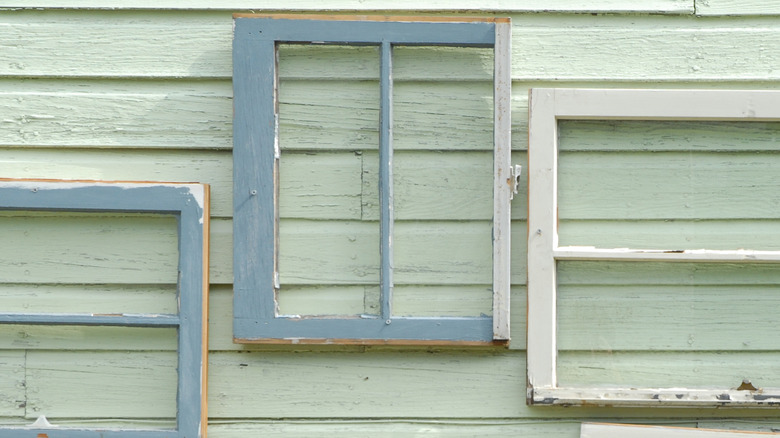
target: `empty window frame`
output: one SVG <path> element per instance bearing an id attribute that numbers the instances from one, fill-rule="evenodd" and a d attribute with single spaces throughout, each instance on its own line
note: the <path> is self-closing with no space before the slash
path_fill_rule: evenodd
<path id="1" fill-rule="evenodd" d="M 579 405 L 583 404 L 634 405 L 713 406 L 731 405 L 748 406 L 767 406 L 780 402 L 780 390 L 747 391 L 724 388 L 706 389 L 607 387 L 560 387 L 557 378 L 557 261 L 572 260 L 683 262 L 780 263 L 780 251 L 734 250 L 697 250 L 621 248 L 600 248 L 581 246 L 558 246 L 558 121 L 566 120 L 780 121 L 780 93 L 772 91 L 637 90 L 561 89 L 532 89 L 530 93 L 529 114 L 529 190 L 528 255 L 528 388 L 527 399 L 529 404 L 546 405 Z"/>
<path id="2" fill-rule="evenodd" d="M 379 342 L 422 343 L 485 343 L 509 339 L 509 201 L 512 189 L 510 164 L 510 19 L 478 18 L 438 18 L 358 17 L 266 16 L 236 15 L 234 30 L 234 150 L 234 337 L 237 342 L 322 342 L 329 340 L 364 343 Z M 278 82 L 277 61 L 278 43 L 314 43 L 320 44 L 369 45 L 379 47 L 380 65 L 379 127 L 380 267 L 380 311 L 378 317 L 326 318 L 279 315 L 277 310 L 278 274 L 278 172 L 280 156 L 278 140 Z M 494 48 L 494 120 L 493 315 L 480 317 L 397 317 L 392 315 L 393 265 L 392 86 L 392 49 L 396 46 L 430 46 L 485 47 Z"/>
<path id="3" fill-rule="evenodd" d="M 172 215 L 177 217 L 179 246 L 177 295 L 179 314 L 124 314 L 56 313 L 0 313 L 0 324 L 107 326 L 176 328 L 178 339 L 177 393 L 176 397 L 177 413 L 175 430 L 114 429 L 100 428 L 91 429 L 58 427 L 44 428 L 37 426 L 0 428 L 3 437 L 99 438 L 132 438 L 205 437 L 207 421 L 206 400 L 207 356 L 207 327 L 209 187 L 201 184 L 149 183 L 121 183 L 21 180 L 0 180 L 0 210 L 101 213 L 135 213 Z"/>

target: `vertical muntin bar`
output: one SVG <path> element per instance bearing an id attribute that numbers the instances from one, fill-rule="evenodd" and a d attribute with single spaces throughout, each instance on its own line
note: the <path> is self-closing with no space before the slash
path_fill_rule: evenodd
<path id="1" fill-rule="evenodd" d="M 391 319 L 391 304 L 393 284 L 393 224 L 394 220 L 393 197 L 393 180 L 392 173 L 393 163 L 392 130 L 392 45 L 387 41 L 383 41 L 380 48 L 380 82 L 379 161 L 380 233 L 380 283 L 381 317 L 390 323 Z"/>

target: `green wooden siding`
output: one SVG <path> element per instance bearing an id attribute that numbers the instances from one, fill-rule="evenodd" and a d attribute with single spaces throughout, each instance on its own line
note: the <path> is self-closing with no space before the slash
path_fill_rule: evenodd
<path id="1" fill-rule="evenodd" d="M 302 0 L 282 5 L 271 1 L 190 2 L 172 0 L 106 4 L 89 0 L 15 0 L 0 15 L 0 177 L 194 181 L 211 184 L 209 431 L 211 437 L 278 436 L 579 436 L 579 422 L 593 420 L 764 430 L 780 427 L 773 410 L 527 407 L 525 401 L 526 181 L 512 205 L 512 342 L 509 348 L 464 348 L 240 345 L 232 342 L 232 11 L 273 10 L 401 13 L 511 15 L 513 22 L 513 161 L 526 167 L 528 88 L 537 87 L 778 89 L 780 85 L 780 6 L 777 2 L 656 0 L 639 4 L 616 0 L 548 2 L 406 2 L 333 0 L 322 4 Z M 780 126 L 771 123 L 607 122 L 566 122 L 561 129 L 561 238 L 570 245 L 778 248 L 777 141 Z M 560 310 L 561 378 L 572 384 L 609 383 L 735 387 L 745 377 L 759 386 L 780 386 L 780 351 L 774 333 L 779 266 L 569 262 L 561 265 Z M 282 50 L 280 104 L 283 157 L 281 161 L 281 310 L 286 313 L 360 314 L 377 312 L 378 256 L 377 152 L 378 66 L 370 48 L 323 47 Z M 395 61 L 396 312 L 406 315 L 464 316 L 490 312 L 491 129 L 491 54 L 482 50 L 398 48 Z M 0 301 L 7 311 L 169 312 L 175 306 L 176 232 L 173 220 L 139 215 L 28 214 L 0 214 L 0 260 Z M 28 424 L 43 413 L 55 424 L 170 427 L 175 397 L 175 337 L 169 329 L 1 326 L 0 335 L 0 424 Z"/>

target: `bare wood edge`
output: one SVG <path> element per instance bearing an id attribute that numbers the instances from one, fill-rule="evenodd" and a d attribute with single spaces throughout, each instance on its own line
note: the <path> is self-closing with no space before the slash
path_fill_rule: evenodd
<path id="1" fill-rule="evenodd" d="M 234 337 L 233 343 L 263 345 L 332 345 L 336 346 L 347 345 L 364 345 L 368 346 L 375 345 L 410 346 L 471 346 L 494 347 L 508 347 L 510 341 L 506 340 L 476 341 L 460 341 L 426 340 L 380 339 L 344 339 L 310 338 L 276 339 L 272 338 L 248 339 Z"/>
<path id="2" fill-rule="evenodd" d="M 203 229 L 202 284 L 202 319 L 201 323 L 202 329 L 201 356 L 202 360 L 201 369 L 201 413 L 200 434 L 202 438 L 207 438 L 208 414 L 208 352 L 209 350 L 208 327 L 210 275 L 209 270 L 210 261 L 209 257 L 210 251 L 210 184 L 202 184 L 203 190 Z"/>
<path id="3" fill-rule="evenodd" d="M 258 18 L 281 19 L 312 20 L 355 21 L 399 22 L 475 22 L 498 23 L 509 23 L 511 18 L 505 17 L 480 17 L 470 16 L 458 17 L 448 16 L 444 17 L 438 16 L 406 16 L 384 15 L 329 15 L 307 14 L 263 14 L 241 13 L 234 13 L 232 18 Z"/>
<path id="4" fill-rule="evenodd" d="M 586 422 L 581 425 L 586 426 L 601 427 L 621 429 L 625 428 L 650 429 L 657 429 L 660 431 L 670 431 L 711 432 L 726 433 L 742 435 L 761 435 L 778 436 L 779 434 L 771 432 L 755 431 L 729 430 L 723 429 L 701 428 L 694 428 L 675 426 L 665 426 L 657 425 L 635 424 L 606 423 L 598 422 Z"/>

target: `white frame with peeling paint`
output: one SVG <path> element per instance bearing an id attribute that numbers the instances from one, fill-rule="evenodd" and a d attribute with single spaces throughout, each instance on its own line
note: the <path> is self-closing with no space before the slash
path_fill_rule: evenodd
<path id="1" fill-rule="evenodd" d="M 660 120 L 731 121 L 780 121 L 780 91 L 578 89 L 531 89 L 529 102 L 528 299 L 527 365 L 528 369 L 527 403 L 537 405 L 580 405 L 587 404 L 633 406 L 662 405 L 701 407 L 712 406 L 756 406 L 767 407 L 780 405 L 780 390 L 747 391 L 725 388 L 713 389 L 608 387 L 560 387 L 557 381 L 557 260 L 596 260 L 681 262 L 780 263 L 780 251 L 729 250 L 698 250 L 615 248 L 601 248 L 574 246 L 560 247 L 558 240 L 557 188 L 558 120 Z"/>
<path id="2" fill-rule="evenodd" d="M 600 423 L 582 423 L 580 438 L 622 438 L 627 437 L 640 438 L 746 438 L 760 436 L 780 436 L 780 434 L 766 432 L 725 430 L 659 426 L 651 425 L 635 425 Z"/>

